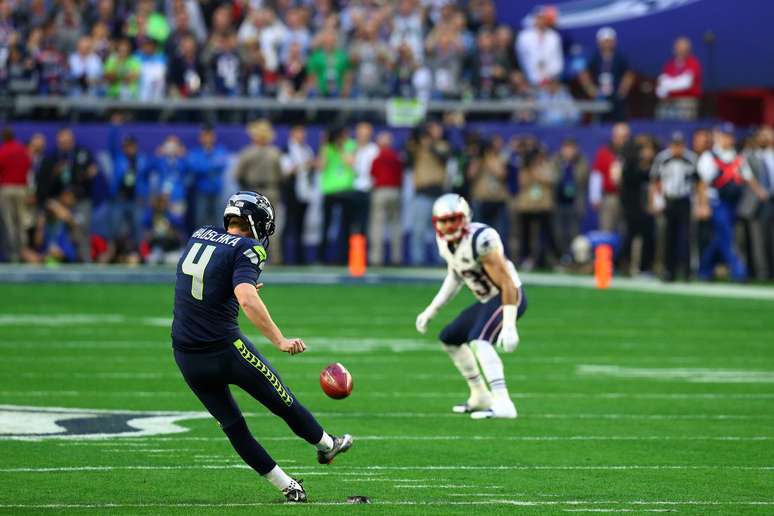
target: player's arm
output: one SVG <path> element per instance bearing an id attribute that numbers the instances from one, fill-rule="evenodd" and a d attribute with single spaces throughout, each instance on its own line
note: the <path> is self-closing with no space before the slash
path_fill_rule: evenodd
<path id="1" fill-rule="evenodd" d="M 461 288 L 462 284 L 461 278 L 449 267 L 447 274 L 438 292 L 426 309 L 417 316 L 416 323 L 417 331 L 423 334 L 426 332 L 428 323 L 432 320 L 441 308 L 456 296 Z"/>
<path id="2" fill-rule="evenodd" d="M 517 313 L 521 295 L 519 290 L 511 276 L 502 248 L 496 248 L 491 252 L 481 257 L 481 262 L 486 273 L 494 284 L 500 289 L 502 300 L 503 319 L 502 328 L 497 340 L 497 346 L 508 352 L 514 351 L 518 344 L 519 338 L 516 326 Z"/>
<path id="3" fill-rule="evenodd" d="M 301 339 L 289 339 L 285 338 L 280 330 L 273 320 L 266 306 L 258 294 L 258 291 L 255 284 L 243 283 L 239 283 L 234 289 L 235 296 L 248 319 L 264 336 L 281 351 L 286 352 L 292 355 L 305 351 L 306 347 L 304 343 Z"/>

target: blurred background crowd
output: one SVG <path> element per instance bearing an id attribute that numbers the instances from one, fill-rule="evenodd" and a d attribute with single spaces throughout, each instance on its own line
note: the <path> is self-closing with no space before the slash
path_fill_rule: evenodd
<path id="1" fill-rule="evenodd" d="M 629 96 L 647 97 L 639 103 L 661 118 L 696 118 L 702 89 L 702 64 L 693 56 L 691 40 L 682 36 L 674 42 L 674 56 L 663 55 L 663 72 L 656 78 L 639 80 L 626 55 L 617 49 L 617 32 L 609 26 L 598 30 L 595 48 L 586 48 L 556 29 L 557 9 L 543 7 L 521 31 L 499 20 L 495 0 L 445 0 L 238 0 L 234 1 L 154 0 L 0 0 L 0 95 L 82 96 L 149 102 L 169 98 L 236 97 L 290 99 L 329 98 L 381 98 L 392 97 L 445 100 L 487 100 L 520 99 L 537 101 L 544 109 L 511 113 L 515 120 L 545 124 L 575 124 L 582 116 L 570 101 L 574 98 L 608 100 L 614 108 L 601 118 L 622 121 L 629 112 Z"/>
<path id="2" fill-rule="evenodd" d="M 0 180 L 5 260 L 34 262 L 173 263 L 191 230 L 205 224 L 220 225 L 224 199 L 237 188 L 263 192 L 276 204 L 280 228 L 272 246 L 272 261 L 290 264 L 345 263 L 350 234 L 366 234 L 371 265 L 429 264 L 438 262 L 430 216 L 433 200 L 444 192 L 455 191 L 470 199 L 476 220 L 495 226 L 507 239 L 508 251 L 524 269 L 572 269 L 590 261 L 582 240 L 605 237 L 615 248 L 620 272 L 669 280 L 713 277 L 716 263 L 725 263 L 727 275 L 736 280 L 772 278 L 774 266 L 774 132 L 765 126 L 737 139 L 738 130 L 728 123 L 687 133 L 673 132 L 664 140 L 648 134 L 633 134 L 625 122 L 613 124 L 608 141 L 588 156 L 573 138 L 565 138 L 557 148 L 549 151 L 535 136 L 491 137 L 463 127 L 453 114 L 402 134 L 374 128 L 369 122 L 327 128 L 320 145 L 311 145 L 304 125 L 291 126 L 286 140 L 278 143 L 271 121 L 257 120 L 245 127 L 251 143 L 236 151 L 225 148 L 213 126 L 200 127 L 197 144 L 187 148 L 173 131 L 150 152 L 141 150 L 134 135 L 126 131 L 118 114 L 105 132 L 104 151 L 92 153 L 65 126 L 50 141 L 40 132 L 20 142 L 9 127 L 3 131 L 0 149 Z"/>
<path id="3" fill-rule="evenodd" d="M 517 25 L 511 19 L 517 2 L 481 0 L 0 0 L 0 117 L 7 122 L 0 141 L 0 260 L 36 263 L 173 263 L 188 234 L 200 224 L 220 225 L 224 199 L 237 188 L 261 191 L 276 205 L 280 227 L 270 255 L 275 264 L 345 263 L 350 234 L 365 234 L 372 265 L 437 264 L 431 216 L 432 201 L 444 192 L 460 192 L 471 201 L 476 219 L 496 227 L 507 239 L 507 251 L 523 269 L 587 269 L 594 246 L 603 241 L 615 247 L 618 272 L 670 281 L 724 275 L 737 281 L 774 278 L 774 137 L 763 121 L 774 121 L 774 94 L 761 93 L 765 109 L 752 102 L 733 101 L 730 112 L 760 125 L 744 129 L 702 119 L 722 111 L 722 95 L 705 95 L 705 80 L 723 83 L 714 56 L 715 32 L 683 37 L 681 24 L 659 45 L 628 56 L 638 35 L 582 21 L 587 12 L 629 24 L 618 0 L 580 1 L 533 7 Z M 21 113 L 6 106 L 21 98 L 119 102 L 84 113 L 87 124 L 68 126 L 65 112 L 49 107 Z M 423 122 L 410 129 L 383 126 L 383 116 L 389 98 L 447 105 L 421 114 Z M 280 109 L 163 109 L 165 102 L 240 100 L 263 100 Z M 662 9 L 660 24 L 680 18 L 671 2 L 637 2 L 645 17 Z M 334 100 L 342 107 L 376 99 L 382 112 L 312 107 L 315 100 Z M 630 64 L 655 47 L 660 68 L 643 71 Z M 631 130 L 627 120 L 656 119 L 657 130 Z M 570 22 L 594 31 L 581 43 Z M 603 101 L 605 110 L 584 109 L 580 100 Z M 285 107 L 295 103 L 307 107 L 288 113 Z M 160 120 L 177 123 L 151 128 Z M 701 44 L 703 62 L 693 52 Z"/>

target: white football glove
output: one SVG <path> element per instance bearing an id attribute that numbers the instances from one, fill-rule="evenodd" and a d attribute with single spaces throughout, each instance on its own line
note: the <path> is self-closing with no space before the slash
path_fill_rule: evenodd
<path id="1" fill-rule="evenodd" d="M 496 346 L 504 351 L 509 353 L 515 351 L 519 342 L 519 336 L 516 327 L 517 307 L 514 305 L 505 305 L 503 308 L 503 325 L 496 342 Z"/>
<path id="2" fill-rule="evenodd" d="M 504 351 L 509 353 L 515 351 L 518 345 L 520 339 L 517 330 L 515 326 L 508 325 L 503 327 L 496 341 L 496 346 Z"/>
<path id="3" fill-rule="evenodd" d="M 426 333 L 428 323 L 434 318 L 437 312 L 434 308 L 428 307 L 422 312 L 417 316 L 415 324 L 418 332 L 422 334 Z"/>

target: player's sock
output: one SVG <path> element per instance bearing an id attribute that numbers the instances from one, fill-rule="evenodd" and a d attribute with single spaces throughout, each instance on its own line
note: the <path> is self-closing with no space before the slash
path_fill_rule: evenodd
<path id="1" fill-rule="evenodd" d="M 490 388 L 495 401 L 502 399 L 510 399 L 507 389 L 502 361 L 496 351 L 488 341 L 480 340 L 475 340 L 471 342 L 471 346 L 474 350 Z"/>
<path id="2" fill-rule="evenodd" d="M 248 428 L 244 419 L 240 419 L 226 427 L 222 428 L 234 448 L 243 460 L 248 465 L 261 475 L 265 475 L 277 466 L 276 463 L 254 438 L 250 433 Z"/>
<path id="3" fill-rule="evenodd" d="M 482 394 L 486 389 L 486 385 L 481 375 L 478 364 L 473 353 L 468 345 L 464 344 L 459 346 L 444 345 L 444 348 L 449 355 L 452 361 L 458 370 L 465 379 L 470 387 L 471 395 Z"/>
<path id="4" fill-rule="evenodd" d="M 326 432 L 324 430 L 322 436 L 319 442 L 314 445 L 318 451 L 329 452 L 334 446 L 333 438 Z"/>
<path id="5" fill-rule="evenodd" d="M 286 489 L 291 486 L 294 481 L 291 477 L 286 474 L 278 465 L 275 465 L 273 469 L 267 473 L 262 476 L 267 480 L 279 490 L 282 491 Z"/>

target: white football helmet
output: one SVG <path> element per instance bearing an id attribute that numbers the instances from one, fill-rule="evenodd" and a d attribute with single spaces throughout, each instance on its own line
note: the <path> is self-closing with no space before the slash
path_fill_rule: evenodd
<path id="1" fill-rule="evenodd" d="M 432 213 L 432 220 L 435 230 L 439 237 L 451 242 L 456 242 L 464 235 L 471 220 L 471 210 L 466 200 L 461 195 L 449 193 L 441 196 L 434 203 Z"/>

